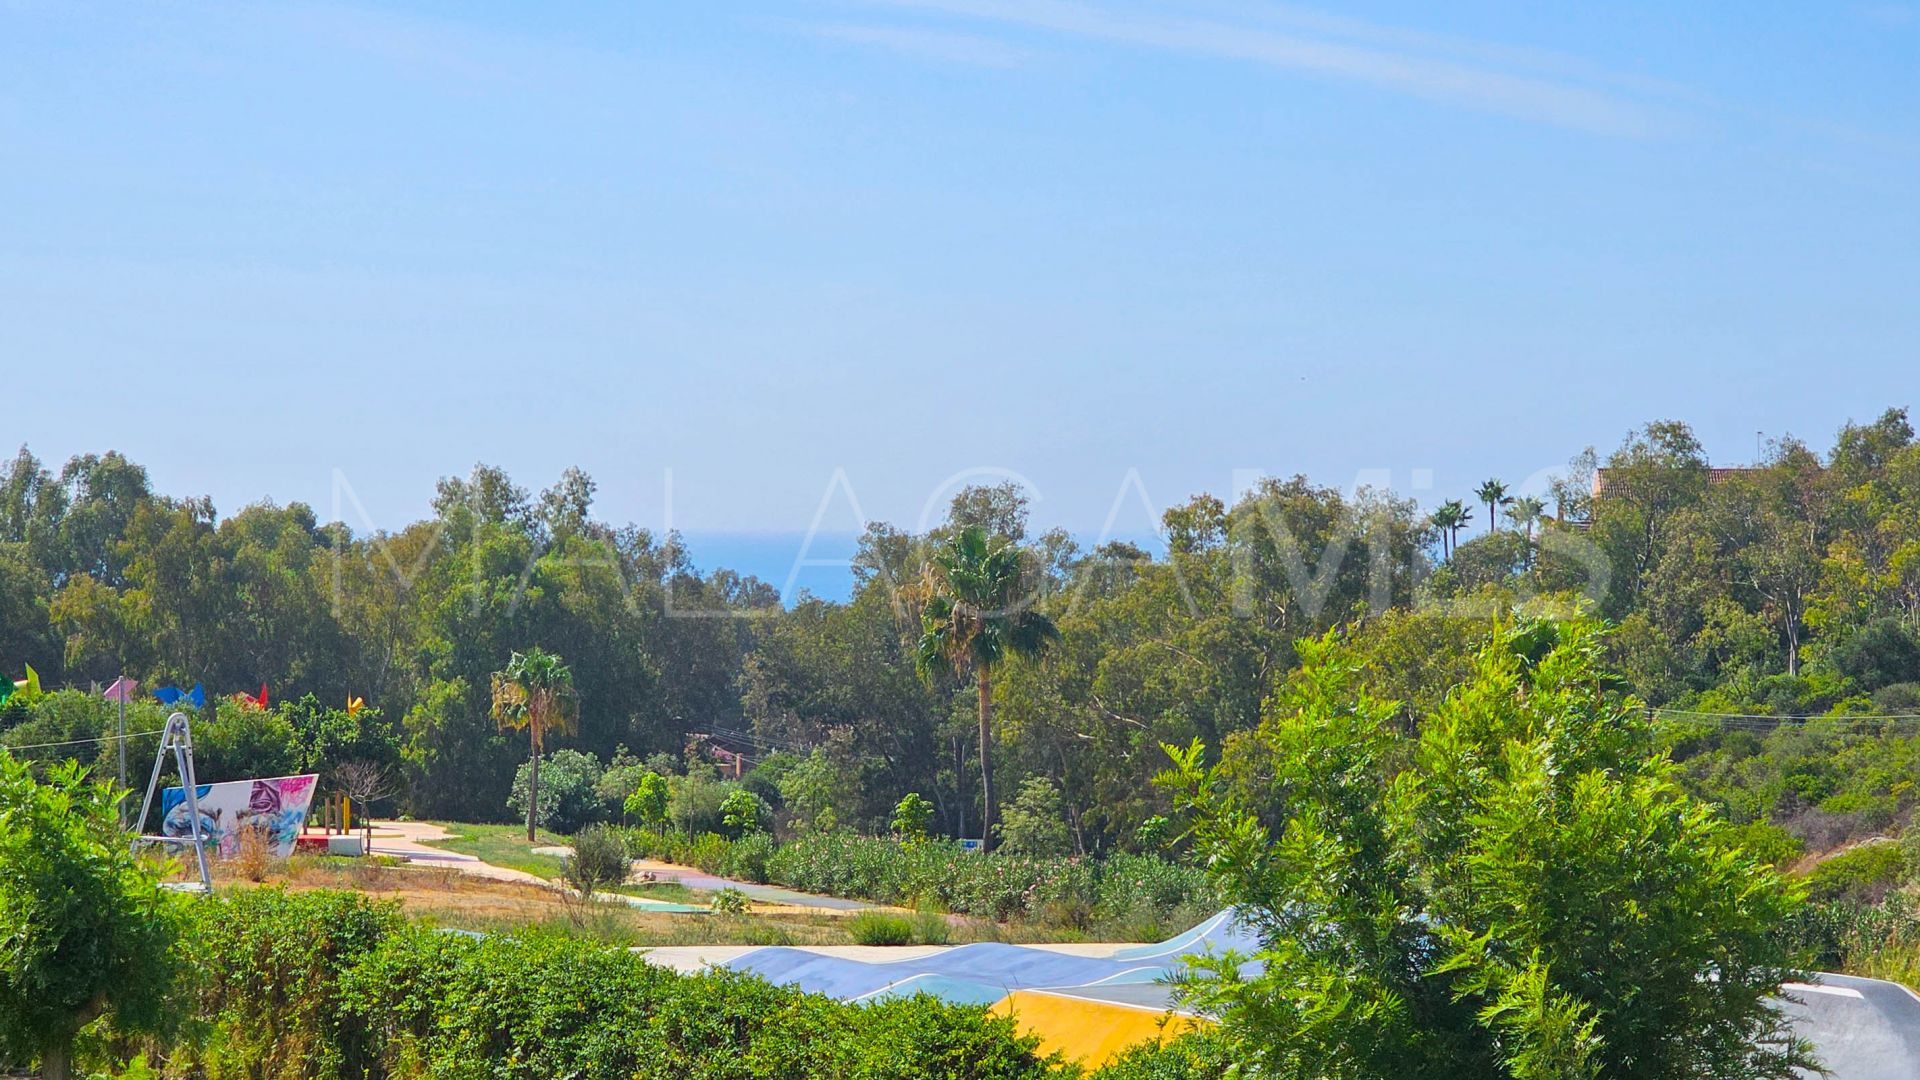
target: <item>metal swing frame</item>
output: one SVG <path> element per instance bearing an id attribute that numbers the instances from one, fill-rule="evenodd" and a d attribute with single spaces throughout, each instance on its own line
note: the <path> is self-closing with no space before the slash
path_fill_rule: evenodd
<path id="1" fill-rule="evenodd" d="M 191 844 L 196 855 L 200 879 L 197 891 L 211 895 L 212 884 L 206 846 L 211 839 L 203 830 L 197 795 L 197 779 L 194 768 L 189 717 L 184 712 L 176 711 L 167 718 L 139 816 L 133 822 L 135 830 L 143 828 L 155 800 L 167 754 L 171 750 L 178 769 L 189 814 L 191 836 L 180 837 L 135 835 L 131 844 L 135 850 L 143 843 L 170 845 Z"/>

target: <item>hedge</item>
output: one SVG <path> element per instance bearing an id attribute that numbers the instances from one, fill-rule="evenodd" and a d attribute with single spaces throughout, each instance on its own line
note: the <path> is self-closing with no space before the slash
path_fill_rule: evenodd
<path id="1" fill-rule="evenodd" d="M 185 945 L 202 975 L 181 1038 L 153 1050 L 165 1073 L 278 1080 L 373 1080 L 414 1077 L 609 1080 L 802 1080 L 829 1077 L 851 1080 L 1024 1080 L 1054 1073 L 1009 1019 L 923 997 L 853 1006 L 724 970 L 688 976 L 649 964 L 632 952 L 553 935 L 471 937 L 437 932 L 405 921 L 395 906 L 346 892 L 286 892 L 263 887 L 197 903 Z"/>
<path id="2" fill-rule="evenodd" d="M 1200 871 L 1152 856 L 1115 855 L 1103 860 L 973 853 L 952 842 L 933 840 L 910 843 L 838 832 L 806 834 L 779 846 L 763 833 L 732 842 L 711 834 L 692 836 L 647 830 L 629 832 L 629 849 L 637 856 L 696 866 L 708 872 L 828 895 L 864 899 L 892 905 L 928 907 L 1001 921 L 1016 917 L 1082 924 L 1133 921 L 1152 934 L 1210 914 L 1218 906 Z"/>

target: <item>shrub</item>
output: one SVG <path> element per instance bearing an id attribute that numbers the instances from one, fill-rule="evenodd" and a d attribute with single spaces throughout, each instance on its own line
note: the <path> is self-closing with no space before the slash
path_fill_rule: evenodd
<path id="1" fill-rule="evenodd" d="M 191 946 L 209 973 L 196 995 L 178 1002 L 197 1021 L 184 1029 L 205 1036 L 165 1047 L 164 1074 L 260 1078 L 495 1077 L 516 1080 L 561 1076 L 590 1080 L 786 1080 L 831 1076 L 878 1080 L 1042 1080 L 1050 1069 L 1008 1019 L 926 998 L 852 1006 L 726 970 L 684 976 L 623 951 L 554 935 L 500 935 L 479 939 L 436 933 L 403 922 L 394 909 L 354 894 L 260 889 L 202 904 Z"/>
<path id="2" fill-rule="evenodd" d="M 543 756 L 540 768 L 539 804 L 536 817 L 541 826 L 562 833 L 571 833 L 604 818 L 604 809 L 596 789 L 603 768 L 597 758 L 577 750 L 562 749 Z M 523 817 L 526 813 L 531 766 L 529 762 L 522 764 L 515 774 L 508 806 Z"/>
<path id="3" fill-rule="evenodd" d="M 935 806 L 917 793 L 911 792 L 901 798 L 895 808 L 889 827 L 896 837 L 903 842 L 913 842 L 924 841 L 930 834 L 935 814 Z"/>
<path id="4" fill-rule="evenodd" d="M 725 876 L 757 883 L 768 882 L 768 862 L 777 845 L 773 837 L 766 832 L 753 832 L 730 845 L 722 872 Z"/>
<path id="5" fill-rule="evenodd" d="M 243 828 L 238 839 L 237 850 L 231 864 L 236 872 L 247 881 L 258 883 L 264 881 L 275 860 L 272 845 L 266 830 L 258 828 Z"/>
<path id="6" fill-rule="evenodd" d="M 631 862 L 625 840 L 614 829 L 602 824 L 595 824 L 583 829 L 572 838 L 570 855 L 562 872 L 562 879 L 586 897 L 600 888 L 625 883 L 631 870 Z"/>
<path id="7" fill-rule="evenodd" d="M 204 1041 L 183 1045 L 170 1055 L 168 1072 L 270 1078 L 359 1076 L 370 1065 L 374 1050 L 365 1027 L 353 1023 L 338 990 L 340 979 L 387 939 L 406 928 L 396 903 L 375 902 L 357 893 L 320 891 L 292 894 L 276 887 L 243 890 L 195 903 L 183 954 L 194 958 L 199 972 L 190 1006 L 205 1031 Z"/>
<path id="8" fill-rule="evenodd" d="M 1728 829 L 1729 835 L 1739 845 L 1769 865 L 1784 868 L 1799 858 L 1805 851 L 1799 839 L 1784 829 L 1763 821 L 1756 821 Z"/>
<path id="9" fill-rule="evenodd" d="M 749 899 L 746 894 L 737 888 L 727 887 L 719 890 L 714 894 L 710 906 L 712 913 L 727 915 L 744 915 L 749 909 Z"/>
<path id="10" fill-rule="evenodd" d="M 1226 1039 L 1214 1031 L 1187 1034 L 1164 1042 L 1144 1043 L 1126 1050 L 1109 1063 L 1091 1074 L 1089 1080 L 1209 1080 L 1230 1075 L 1242 1057 Z"/>
<path id="11" fill-rule="evenodd" d="M 1809 896 L 1816 900 L 1850 899 L 1871 902 L 1879 900 L 1897 886 L 1905 873 L 1905 855 L 1898 843 L 1881 841 L 1864 843 L 1822 861 L 1809 872 L 1806 879 Z"/>
<path id="12" fill-rule="evenodd" d="M 74 1037 L 89 1023 L 105 1013 L 125 1030 L 156 1029 L 169 1014 L 168 992 L 178 964 L 171 947 L 177 925 L 176 909 L 146 867 L 135 860 L 119 830 L 115 800 L 108 786 L 89 783 L 77 763 L 54 766 L 44 784 L 33 779 L 26 764 L 0 751 L 0 1061 L 41 1057 L 43 1074 L 51 1080 L 67 1080 Z"/>
<path id="13" fill-rule="evenodd" d="M 946 917 L 936 912 L 921 911 L 915 914 L 913 928 L 914 938 L 918 943 L 928 945 L 947 945 L 951 935 L 951 928 Z"/>
<path id="14" fill-rule="evenodd" d="M 862 911 L 848 918 L 847 929 L 857 944 L 875 946 L 899 946 L 911 944 L 915 938 L 915 924 L 906 917 L 878 911 Z"/>

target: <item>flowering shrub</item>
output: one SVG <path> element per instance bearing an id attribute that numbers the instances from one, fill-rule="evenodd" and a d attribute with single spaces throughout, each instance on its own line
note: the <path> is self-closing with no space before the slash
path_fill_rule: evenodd
<path id="1" fill-rule="evenodd" d="M 1184 928 L 1218 908 L 1201 872 L 1154 856 L 1116 855 L 1106 859 L 970 853 L 953 841 L 933 840 L 907 843 L 840 832 L 810 832 L 781 845 L 762 833 L 731 842 L 712 833 L 692 836 L 638 829 L 629 833 L 629 847 L 636 856 L 694 866 L 711 873 L 827 895 L 864 899 L 906 907 L 927 907 L 998 921 L 1020 918 L 1065 922 L 1082 929 L 1088 922 L 1126 928 L 1131 938 L 1167 936 L 1159 930 Z"/>

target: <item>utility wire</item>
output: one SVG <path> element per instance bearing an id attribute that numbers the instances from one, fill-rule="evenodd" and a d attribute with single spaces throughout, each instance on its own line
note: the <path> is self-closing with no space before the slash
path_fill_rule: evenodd
<path id="1" fill-rule="evenodd" d="M 1700 711 L 1660 707 L 1649 710 L 1656 714 L 1709 718 L 1804 721 L 1809 720 L 1836 721 L 1869 720 L 1920 720 L 1920 714 L 1750 714 Z"/>
<path id="2" fill-rule="evenodd" d="M 107 735 L 99 737 L 13 746 L 0 744 L 0 748 L 12 751 L 92 744 L 115 741 L 122 738 L 130 739 L 163 733 L 165 729 L 156 729 L 148 731 L 128 733 L 124 736 L 117 735 Z"/>

